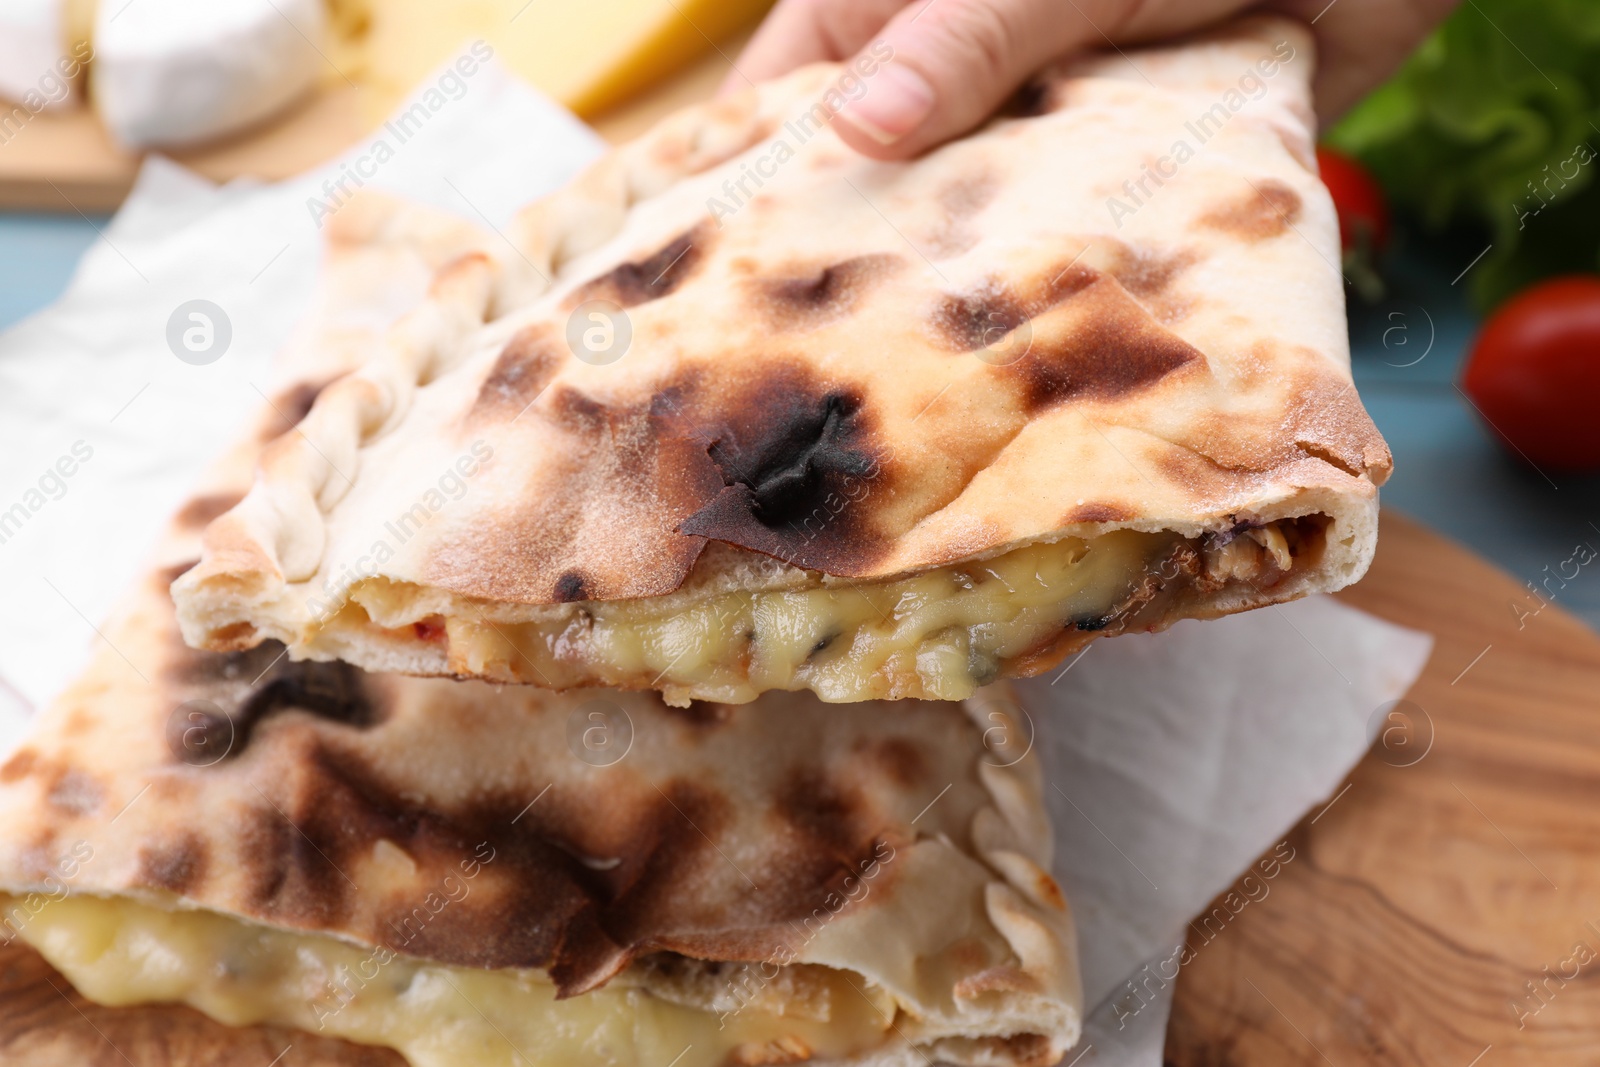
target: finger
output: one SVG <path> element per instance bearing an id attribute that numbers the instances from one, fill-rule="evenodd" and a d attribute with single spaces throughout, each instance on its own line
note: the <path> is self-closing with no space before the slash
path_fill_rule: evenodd
<path id="1" fill-rule="evenodd" d="M 1242 6 L 1245 0 L 1155 0 L 1133 5 L 1121 0 L 930 0 L 917 0 L 897 13 L 865 52 L 881 60 L 885 50 L 893 55 L 868 82 L 867 92 L 840 111 L 839 134 L 850 146 L 877 159 L 904 159 L 969 130 L 993 112 L 1028 77 L 1050 61 L 1085 48 L 1110 47 L 1110 41 L 1168 33 L 1201 24 L 1223 12 Z"/>
<path id="2" fill-rule="evenodd" d="M 1313 89 L 1316 110 L 1324 126 L 1330 124 L 1398 68 L 1430 31 L 1456 6 L 1457 0 L 1333 0 L 1278 0 L 1274 7 L 1310 22 L 1318 44 L 1317 68 Z"/>
<path id="3" fill-rule="evenodd" d="M 862 57 L 871 56 L 882 64 L 866 82 L 866 91 L 840 111 L 834 126 L 847 144 L 880 160 L 905 158 L 974 126 L 1048 56 L 1079 44 L 1077 28 L 1060 16 L 1061 7 L 1046 0 L 1025 0 L 1006 4 L 985 0 L 922 0 L 898 12 Z"/>
<path id="4" fill-rule="evenodd" d="M 723 94 L 780 75 L 812 62 L 844 60 L 865 46 L 895 13 L 905 6 L 906 0 L 779 0 L 745 48 L 719 90 Z"/>

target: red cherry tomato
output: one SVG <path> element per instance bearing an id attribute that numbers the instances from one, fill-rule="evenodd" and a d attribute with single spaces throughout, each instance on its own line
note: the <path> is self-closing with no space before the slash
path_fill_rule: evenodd
<path id="1" fill-rule="evenodd" d="M 1338 214 L 1342 250 L 1346 253 L 1369 255 L 1387 247 L 1390 233 L 1389 215 L 1382 189 L 1362 165 L 1350 157 L 1328 147 L 1317 147 L 1316 154 L 1322 179 L 1329 190 Z"/>
<path id="2" fill-rule="evenodd" d="M 1552 279 L 1528 288 L 1496 310 L 1477 337 L 1463 376 L 1463 387 L 1497 435 L 1538 467 L 1571 470 L 1600 469 L 1600 276 L 1582 275 Z"/>

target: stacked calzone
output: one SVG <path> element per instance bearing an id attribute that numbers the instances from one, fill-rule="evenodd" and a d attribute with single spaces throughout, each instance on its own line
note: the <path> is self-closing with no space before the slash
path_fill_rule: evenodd
<path id="1" fill-rule="evenodd" d="M 119 1058 L 227 1062 L 295 1032 L 328 1064 L 402 1059 L 414 1067 L 711 1067 L 786 1063 L 1048 1067 L 1078 1041 L 1082 1008 L 1071 914 L 1049 872 L 1051 838 L 1031 736 L 999 680 L 1043 670 L 1091 638 L 1270 604 L 1355 581 L 1370 561 L 1388 453 L 1350 384 L 1334 213 L 1314 170 L 1308 35 L 1283 20 L 1257 19 L 1185 45 L 1073 61 L 1044 73 L 976 133 L 907 164 L 877 164 L 848 151 L 828 125 L 853 82 L 823 66 L 676 116 L 521 215 L 509 241 L 376 197 L 342 208 L 321 312 L 292 358 L 289 386 L 182 513 L 88 668 L 0 765 L 0 985 L 25 972 L 142 1019 Z M 0 1002 L 0 1047 L 10 1063 L 77 1062 L 84 1050 L 64 1039 L 81 1007 L 62 999 Z"/>
<path id="2" fill-rule="evenodd" d="M 691 1067 L 788 1063 L 1028 1065 L 1054 1063 L 1078 1038 L 1081 1008 L 1071 916 L 1049 871 L 1051 840 L 1028 729 L 1002 691 L 959 704 L 905 701 L 865 709 L 824 705 L 809 694 L 777 693 L 752 704 L 669 707 L 654 693 L 548 690 L 367 674 L 349 665 L 295 661 L 274 643 L 230 654 L 192 650 L 182 643 L 167 587 L 198 558 L 200 529 L 248 490 L 262 442 L 281 434 L 370 339 L 372 322 L 425 278 L 418 265 L 482 245 L 479 233 L 370 198 L 348 207 L 329 277 L 343 304 L 320 325 L 317 344 L 291 355 L 301 370 L 173 522 L 165 543 L 85 671 L 0 764 L 0 989 L 0 1060 L 21 1067 L 90 1063 L 232 1063 L 302 1044 L 319 1063 L 365 1064 L 386 1047 L 415 1067 L 561 1067 L 580 1063 Z M 93 1002 L 127 1011 L 85 1025 L 66 983 Z"/>
<path id="3" fill-rule="evenodd" d="M 408 320 L 370 364 L 324 391 L 298 434 L 269 448 L 251 494 L 207 530 L 203 561 L 173 586 L 186 639 L 199 647 L 231 651 L 278 639 L 298 658 L 347 661 L 367 668 L 535 684 L 660 689 L 669 703 L 747 701 L 767 690 L 809 690 L 830 701 L 909 697 L 961 699 L 995 678 L 1039 672 L 1094 637 L 1252 608 L 1346 585 L 1364 573 L 1375 544 L 1377 492 L 1391 459 L 1350 382 L 1334 209 L 1314 170 L 1308 34 L 1286 21 L 1261 19 L 1183 46 L 1076 61 L 1043 74 L 986 127 L 908 164 L 879 164 L 848 151 L 828 126 L 838 70 L 815 66 L 741 97 L 685 111 L 522 215 L 517 250 L 457 264 L 452 298 Z M 428 491 L 441 472 L 478 459 L 493 451 L 461 498 L 443 505 Z"/>

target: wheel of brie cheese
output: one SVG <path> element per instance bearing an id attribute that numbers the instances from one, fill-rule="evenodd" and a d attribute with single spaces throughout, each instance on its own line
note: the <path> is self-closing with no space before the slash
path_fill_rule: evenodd
<path id="1" fill-rule="evenodd" d="M 320 0 L 140 0 L 136 4 L 102 4 L 95 18 L 93 96 L 96 109 L 115 140 L 129 148 L 189 145 L 245 129 L 282 110 L 313 87 L 325 62 L 321 53 L 326 14 Z"/>

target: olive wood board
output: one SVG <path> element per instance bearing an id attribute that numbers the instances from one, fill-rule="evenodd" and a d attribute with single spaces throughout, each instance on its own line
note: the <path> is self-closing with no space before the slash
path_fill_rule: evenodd
<path id="1" fill-rule="evenodd" d="M 28 210 L 87 215 L 114 212 L 133 185 L 142 156 L 116 146 L 91 108 L 80 106 L 58 111 L 43 111 L 16 129 L 0 129 L 0 210 Z M 161 153 L 217 183 L 247 176 L 269 181 L 286 179 L 329 161 L 367 136 L 377 126 L 363 97 L 369 90 L 347 85 L 321 87 L 278 116 L 248 131 L 194 148 Z M 605 111 L 591 121 L 599 133 L 613 142 L 633 137 L 667 112 L 710 96 L 730 69 L 723 55 L 736 56 L 753 31 L 747 30 L 732 35 L 699 60 L 652 88 L 648 94 Z"/>

